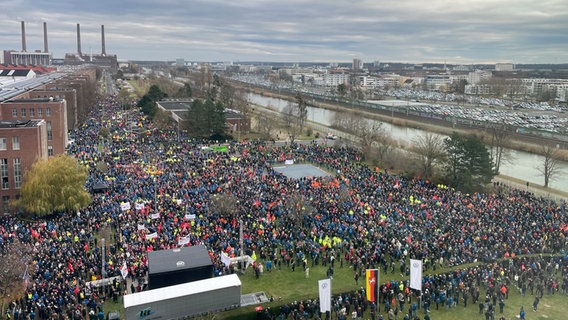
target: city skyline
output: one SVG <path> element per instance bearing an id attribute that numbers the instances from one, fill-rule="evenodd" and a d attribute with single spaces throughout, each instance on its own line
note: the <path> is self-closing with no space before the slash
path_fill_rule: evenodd
<path id="1" fill-rule="evenodd" d="M 83 54 L 101 54 L 101 25 L 105 25 L 106 53 L 116 55 L 121 60 L 174 60 L 179 57 L 189 61 L 263 61 L 286 62 L 348 62 L 357 57 L 367 63 L 375 60 L 420 63 L 426 62 L 460 64 L 509 62 L 514 63 L 568 63 L 568 2 L 557 0 L 534 1 L 518 0 L 398 1 L 394 0 L 328 1 L 293 0 L 287 1 L 261 0 L 243 0 L 234 2 L 219 0 L 165 1 L 125 0 L 118 3 L 105 0 L 81 3 L 81 7 L 69 0 L 59 0 L 47 2 L 34 0 L 17 0 L 4 4 L 0 17 L 0 37 L 3 50 L 22 50 L 20 22 L 25 21 L 27 51 L 43 50 L 43 22 L 47 22 L 49 49 L 54 58 L 61 58 L 67 53 L 77 53 L 76 25 L 81 24 L 81 44 Z"/>

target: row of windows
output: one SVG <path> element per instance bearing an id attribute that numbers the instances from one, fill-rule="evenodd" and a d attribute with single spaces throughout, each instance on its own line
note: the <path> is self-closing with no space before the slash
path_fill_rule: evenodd
<path id="1" fill-rule="evenodd" d="M 27 117 L 27 111 L 28 109 L 24 108 L 20 108 L 20 116 L 23 117 Z M 36 115 L 36 109 L 32 108 L 29 108 L 29 112 L 29 117 L 35 117 Z M 12 112 L 12 117 L 18 117 L 18 109 L 13 107 Z M 41 108 L 37 108 L 37 117 L 42 117 L 43 115 L 43 109 Z M 47 117 L 51 116 L 51 110 L 49 107 L 45 109 L 45 116 L 47 116 Z"/>
<path id="2" fill-rule="evenodd" d="M 20 150 L 20 137 L 18 136 L 13 136 L 12 139 L 12 150 Z M 4 137 L 0 137 L 0 151 L 4 151 L 8 149 L 7 143 L 8 139 Z"/>
<path id="3" fill-rule="evenodd" d="M 9 182 L 8 159 L 4 158 L 0 160 L 0 168 L 1 190 L 5 190 L 9 189 Z M 17 190 L 21 187 L 22 181 L 22 164 L 20 158 L 13 158 L 14 174 L 14 186 Z"/>
<path id="4" fill-rule="evenodd" d="M 21 146 L 20 145 L 20 140 L 19 136 L 13 136 L 12 139 L 12 150 L 20 150 Z M 7 146 L 7 138 L 3 137 L 0 137 L 0 151 L 5 151 L 8 149 Z M 48 156 L 53 156 L 53 148 L 52 146 L 48 146 Z M 51 140 L 52 136 L 51 130 L 49 131 L 48 132 L 48 139 Z"/>

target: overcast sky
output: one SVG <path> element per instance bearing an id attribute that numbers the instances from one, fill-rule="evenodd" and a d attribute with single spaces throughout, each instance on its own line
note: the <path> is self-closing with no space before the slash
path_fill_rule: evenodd
<path id="1" fill-rule="evenodd" d="M 385 62 L 488 63 L 502 62 L 525 63 L 568 63 L 568 0 L 561 0 L 111 0 L 2 0 L 0 4 L 0 50 L 21 50 L 21 20 L 26 22 L 27 51 L 43 50 L 43 22 L 47 22 L 49 50 L 55 58 L 62 58 L 64 54 L 77 52 L 76 23 L 81 25 L 82 53 L 101 53 L 101 25 L 105 25 L 106 53 L 118 55 L 119 60 L 171 60 L 182 58 L 191 61 L 217 61 L 348 62 L 357 57 L 368 63 L 377 60 Z"/>

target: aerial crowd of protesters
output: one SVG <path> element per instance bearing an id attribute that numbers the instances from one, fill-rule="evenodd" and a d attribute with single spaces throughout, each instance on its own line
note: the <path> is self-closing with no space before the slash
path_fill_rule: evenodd
<path id="1" fill-rule="evenodd" d="M 53 214 L 49 220 L 28 221 L 12 217 L 2 217 L 0 244 L 8 247 L 14 238 L 33 248 L 34 270 L 30 273 L 25 296 L 9 304 L 7 316 L 13 319 L 95 319 L 104 316 L 103 301 L 146 289 L 147 251 L 175 248 L 184 245 L 205 245 L 210 253 L 216 276 L 234 272 L 235 266 L 223 262 L 222 255 L 237 257 L 241 250 L 257 259 L 256 267 L 292 270 L 316 264 L 326 266 L 331 277 L 335 268 L 351 267 L 357 280 L 364 282 L 365 269 L 380 268 L 381 272 L 408 274 L 407 258 L 422 259 L 424 263 L 423 291 L 410 290 L 405 281 L 381 283 L 378 305 L 366 301 L 363 289 L 333 297 L 333 312 L 339 318 L 361 318 L 366 311 L 373 319 L 413 319 L 421 316 L 429 320 L 429 310 L 476 306 L 489 320 L 502 315 L 509 291 L 515 289 L 542 299 L 543 294 L 568 293 L 568 263 L 560 256 L 547 254 L 566 254 L 568 227 L 566 203 L 550 201 L 521 190 L 497 187 L 497 192 L 467 194 L 417 178 L 408 179 L 367 166 L 357 148 L 331 147 L 316 142 L 291 145 L 260 141 L 229 142 L 225 153 L 206 147 L 216 143 L 189 138 L 175 129 L 158 129 L 139 111 L 130 109 L 127 117 L 115 99 L 103 100 L 105 115 L 98 108 L 71 136 L 75 141 L 68 152 L 90 171 L 86 189 L 104 185 L 102 192 L 92 192 L 92 204 L 78 212 Z M 329 177 L 291 179 L 275 171 L 272 165 L 285 160 L 313 163 L 331 173 Z M 270 317 L 321 317 L 317 299 L 285 305 L 266 314 Z M 104 266 L 100 241 L 96 235 L 103 230 L 111 230 Z M 474 262 L 483 264 L 437 275 L 427 275 L 435 270 Z M 102 289 L 88 283 L 108 277 L 118 277 Z M 101 143 L 100 134 L 102 128 L 109 128 L 108 140 Z M 244 247 L 239 245 L 239 226 L 243 223 Z M 124 285 L 123 273 L 132 285 Z"/>

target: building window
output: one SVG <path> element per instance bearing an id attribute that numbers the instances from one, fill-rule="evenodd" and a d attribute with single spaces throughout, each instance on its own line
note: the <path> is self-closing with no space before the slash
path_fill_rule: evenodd
<path id="1" fill-rule="evenodd" d="M 12 150 L 20 150 L 20 141 L 19 136 L 13 136 L 12 139 Z"/>
<path id="2" fill-rule="evenodd" d="M 51 116 L 51 109 L 50 108 L 46 108 L 45 113 L 46 116 Z"/>
<path id="3" fill-rule="evenodd" d="M 17 109 L 15 108 L 13 108 L 12 111 L 12 115 L 13 117 L 17 117 L 18 113 Z"/>
<path id="4" fill-rule="evenodd" d="M 52 140 L 52 126 L 51 121 L 47 121 L 46 124 L 47 122 L 46 128 L 47 126 L 47 140 L 50 141 Z"/>
<path id="5" fill-rule="evenodd" d="M 7 138 L 0 137 L 0 150 L 7 150 Z"/>
<path id="6" fill-rule="evenodd" d="M 21 187 L 22 181 L 22 168 L 21 159 L 19 158 L 14 158 L 13 163 L 14 161 L 14 176 L 15 188 L 19 189 Z"/>
<path id="7" fill-rule="evenodd" d="M 43 115 L 43 110 L 42 108 L 38 108 L 37 112 L 38 116 L 38 117 L 42 117 Z"/>
<path id="8" fill-rule="evenodd" d="M 10 208 L 9 206 L 10 196 L 2 196 L 3 210 L 3 212 L 5 215 L 10 214 Z"/>
<path id="9" fill-rule="evenodd" d="M 9 189 L 9 185 L 8 166 L 8 159 L 3 158 L 5 159 L 0 159 L 0 169 L 1 187 L 4 191 L 5 190 Z"/>
<path id="10" fill-rule="evenodd" d="M 53 146 L 48 146 L 48 156 L 53 156 Z"/>
<path id="11" fill-rule="evenodd" d="M 21 111 L 21 115 L 22 117 L 26 117 L 27 115 L 26 108 L 22 108 Z"/>
<path id="12" fill-rule="evenodd" d="M 35 109 L 34 108 L 30 108 L 29 112 L 30 110 L 30 117 L 34 117 L 35 115 Z"/>

